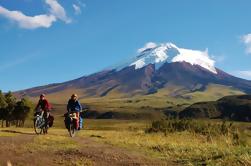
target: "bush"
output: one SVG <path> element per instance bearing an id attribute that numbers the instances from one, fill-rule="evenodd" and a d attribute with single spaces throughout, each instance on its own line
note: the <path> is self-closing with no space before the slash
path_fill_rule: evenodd
<path id="1" fill-rule="evenodd" d="M 24 98 L 18 101 L 15 97 L 11 92 L 4 94 L 3 94 L 0 89 L 0 117 L 1 127 L 4 127 L 4 121 L 6 127 L 10 127 L 12 125 L 16 125 L 16 127 L 23 127 L 24 125 L 25 120 L 26 120 L 34 106 L 33 106 L 32 102 Z"/>
<path id="2" fill-rule="evenodd" d="M 233 123 L 226 123 L 228 122 L 224 121 L 221 123 L 210 122 L 187 119 L 166 119 L 168 120 L 163 120 L 153 121 L 151 125 L 151 127 L 146 130 L 146 133 L 161 132 L 165 133 L 165 134 L 173 132 L 178 132 L 187 131 L 192 133 L 196 133 L 210 136 L 213 135 L 229 135 L 235 133 L 236 129 L 233 125 Z"/>

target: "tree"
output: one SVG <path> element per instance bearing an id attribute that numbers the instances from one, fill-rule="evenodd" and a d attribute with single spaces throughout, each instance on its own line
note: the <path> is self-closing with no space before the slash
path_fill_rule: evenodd
<path id="1" fill-rule="evenodd" d="M 15 121 L 16 127 L 23 127 L 26 119 L 29 115 L 29 114 L 34 107 L 34 106 L 28 99 L 24 98 L 22 99 L 16 103 L 16 105 L 14 111 L 12 112 L 13 120 Z"/>
<path id="2" fill-rule="evenodd" d="M 2 127 L 4 127 L 4 122 L 6 122 L 5 125 L 6 127 L 10 127 L 11 125 L 15 125 L 18 127 L 23 127 L 25 122 L 26 118 L 32 114 L 32 110 L 34 109 L 34 106 L 32 102 L 25 98 L 23 98 L 20 100 L 18 102 L 14 95 L 10 92 L 3 94 L 0 90 L 0 119 L 2 122 Z"/>
<path id="3" fill-rule="evenodd" d="M 16 99 L 11 92 L 9 92 L 5 94 L 5 100 L 7 104 L 7 106 L 4 110 L 3 112 L 4 118 L 6 121 L 6 127 L 9 127 L 10 125 L 10 123 L 12 119 L 12 114 L 15 108 L 16 104 Z"/>
<path id="4" fill-rule="evenodd" d="M 4 112 L 7 106 L 6 99 L 5 101 L 5 96 L 3 94 L 1 90 L 0 91 L 0 119 L 2 122 L 2 126 L 3 128 L 4 120 Z"/>

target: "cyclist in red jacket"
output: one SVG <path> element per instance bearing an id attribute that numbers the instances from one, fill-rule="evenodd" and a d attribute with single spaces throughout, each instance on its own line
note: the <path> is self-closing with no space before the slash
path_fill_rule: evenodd
<path id="1" fill-rule="evenodd" d="M 45 123 L 47 127 L 48 124 L 48 120 L 50 113 L 50 107 L 49 103 L 45 97 L 45 94 L 41 94 L 40 97 L 40 98 L 36 107 L 35 109 L 38 113 L 38 111 L 42 113 L 45 119 Z"/>

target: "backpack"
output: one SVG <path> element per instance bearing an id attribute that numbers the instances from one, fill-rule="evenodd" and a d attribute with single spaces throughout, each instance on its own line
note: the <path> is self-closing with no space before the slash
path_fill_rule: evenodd
<path id="1" fill-rule="evenodd" d="M 48 118 L 48 123 L 49 127 L 52 127 L 53 126 L 54 118 L 51 114 L 50 114 Z"/>

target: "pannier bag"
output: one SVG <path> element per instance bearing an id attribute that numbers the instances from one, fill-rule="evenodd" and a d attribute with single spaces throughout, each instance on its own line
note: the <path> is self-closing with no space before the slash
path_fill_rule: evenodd
<path id="1" fill-rule="evenodd" d="M 52 127 L 53 126 L 54 118 L 52 115 L 49 115 L 48 120 L 49 127 Z"/>
<path id="2" fill-rule="evenodd" d="M 81 130 L 83 127 L 83 119 L 80 115 L 79 122 L 79 126 Z"/>

